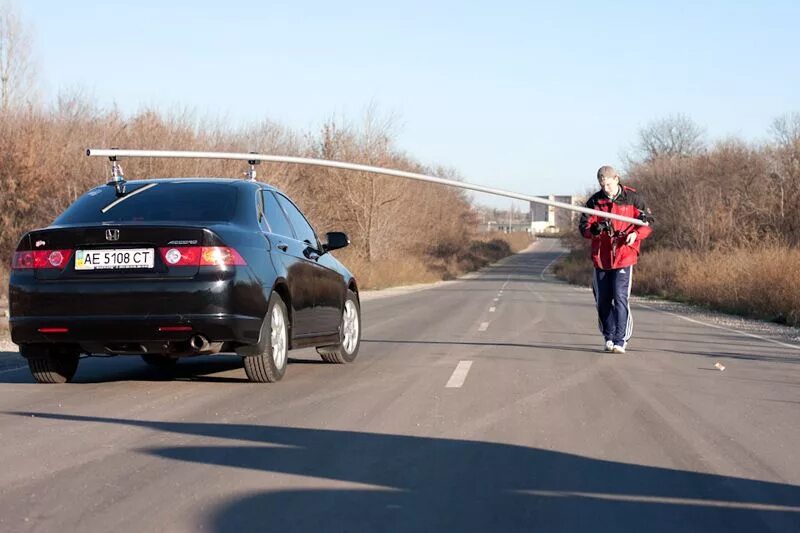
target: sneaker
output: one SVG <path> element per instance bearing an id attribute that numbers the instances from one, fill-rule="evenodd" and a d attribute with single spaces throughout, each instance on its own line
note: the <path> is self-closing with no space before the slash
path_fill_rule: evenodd
<path id="1" fill-rule="evenodd" d="M 626 350 L 624 345 L 613 345 L 612 350 L 611 350 L 613 353 L 624 354 Z"/>
<path id="2" fill-rule="evenodd" d="M 613 341 L 609 340 L 605 341 L 604 350 L 606 352 L 612 352 L 614 345 Z"/>

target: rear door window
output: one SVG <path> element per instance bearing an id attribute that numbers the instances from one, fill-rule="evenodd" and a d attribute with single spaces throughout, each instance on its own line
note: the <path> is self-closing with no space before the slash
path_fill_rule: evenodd
<path id="1" fill-rule="evenodd" d="M 313 229 L 304 216 L 294 204 L 284 196 L 280 194 L 276 194 L 278 201 L 285 211 L 297 236 L 297 240 L 305 242 L 316 248 L 318 247 L 317 239 Z"/>
<path id="2" fill-rule="evenodd" d="M 265 217 L 269 227 L 268 231 L 274 234 L 294 239 L 295 237 L 291 227 L 282 209 L 273 194 L 269 191 L 262 191 L 264 203 Z"/>
<path id="3" fill-rule="evenodd" d="M 164 182 L 141 183 L 143 184 L 127 183 L 125 195 L 118 197 L 113 186 L 104 185 L 88 191 L 55 220 L 54 224 L 76 224 L 87 223 L 152 221 L 165 222 L 229 222 L 236 216 L 237 188 L 228 184 L 190 182 L 186 183 Z"/>

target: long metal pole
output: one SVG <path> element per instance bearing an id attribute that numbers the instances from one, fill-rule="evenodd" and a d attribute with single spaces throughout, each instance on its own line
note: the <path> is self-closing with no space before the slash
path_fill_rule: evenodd
<path id="1" fill-rule="evenodd" d="M 179 151 L 139 150 L 106 149 L 87 149 L 86 156 L 113 157 L 192 158 L 258 161 L 327 167 L 386 175 L 433 183 L 522 200 L 621 221 L 644 227 L 647 223 L 638 219 L 550 200 L 493 188 L 470 184 L 464 182 L 398 170 L 337 161 L 298 157 L 242 153 Z"/>

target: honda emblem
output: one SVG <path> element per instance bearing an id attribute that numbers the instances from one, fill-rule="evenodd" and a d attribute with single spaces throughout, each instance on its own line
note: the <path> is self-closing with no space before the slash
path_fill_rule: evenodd
<path id="1" fill-rule="evenodd" d="M 119 240 L 119 229 L 106 229 L 105 234 L 106 240 L 111 241 L 115 241 Z"/>

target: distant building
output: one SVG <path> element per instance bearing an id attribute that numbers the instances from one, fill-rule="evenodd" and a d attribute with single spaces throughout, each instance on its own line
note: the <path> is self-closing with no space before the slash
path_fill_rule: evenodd
<path id="1" fill-rule="evenodd" d="M 493 231 L 498 231 L 503 233 L 516 232 L 532 232 L 530 222 L 524 221 L 514 221 L 510 223 L 507 222 L 489 221 L 486 227 L 486 231 L 492 232 Z"/>
<path id="2" fill-rule="evenodd" d="M 571 210 L 557 208 L 553 206 L 531 202 L 530 206 L 531 220 L 530 224 L 531 232 L 536 234 L 559 233 L 573 230 L 577 223 L 577 218 L 579 214 Z M 539 198 L 564 203 L 571 205 L 580 205 L 581 202 L 579 198 L 569 195 L 550 195 L 548 196 L 538 196 Z"/>
<path id="3" fill-rule="evenodd" d="M 515 232 L 531 232 L 530 219 L 529 212 L 519 211 L 513 208 L 509 210 L 505 210 L 483 206 L 478 206 L 476 210 L 478 214 L 478 231 L 483 232 L 500 232 L 504 233 Z"/>

